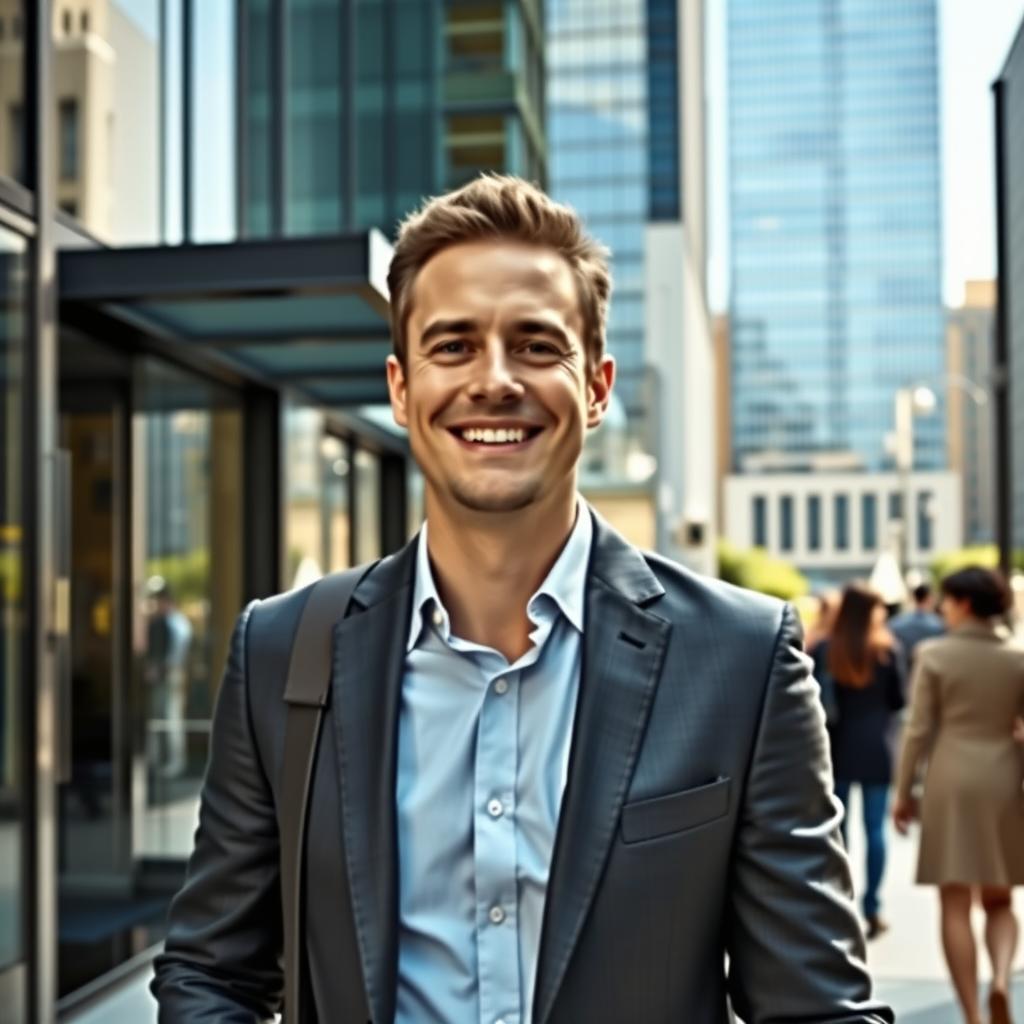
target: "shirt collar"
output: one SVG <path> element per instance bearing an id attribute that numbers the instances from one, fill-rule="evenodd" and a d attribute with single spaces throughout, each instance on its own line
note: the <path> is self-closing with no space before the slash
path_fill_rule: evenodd
<path id="1" fill-rule="evenodd" d="M 528 602 L 527 609 L 533 619 L 539 597 L 546 597 L 553 601 L 572 626 L 582 634 L 583 628 L 587 571 L 593 537 L 593 519 L 587 506 L 578 499 L 576 521 L 568 539 L 545 579 Z M 424 614 L 431 606 L 442 614 L 439 625 L 447 640 L 450 636 L 450 619 L 438 593 L 430 564 L 427 542 L 427 523 L 423 524 L 417 543 L 416 565 L 413 608 L 406 648 L 407 653 L 413 650 L 419 640 L 424 624 Z"/>

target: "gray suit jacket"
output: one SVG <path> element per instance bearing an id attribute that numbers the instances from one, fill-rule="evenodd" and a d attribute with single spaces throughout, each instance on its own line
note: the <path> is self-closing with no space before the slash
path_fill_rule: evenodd
<path id="1" fill-rule="evenodd" d="M 584 659 L 571 757 L 547 894 L 533 1016 L 535 1024 L 717 1024 L 729 1020 L 728 997 L 747 1024 L 775 1022 L 892 1022 L 892 1012 L 871 998 L 861 933 L 853 908 L 848 867 L 838 833 L 839 807 L 831 795 L 829 756 L 822 712 L 794 613 L 782 603 L 699 577 L 655 556 L 640 554 L 598 518 L 588 579 Z M 394 1017 L 397 967 L 396 728 L 416 550 L 412 543 L 372 571 L 356 589 L 349 615 L 335 626 L 332 696 L 315 764 L 306 859 L 305 944 L 310 1017 L 324 1024 L 390 1024 Z M 291 642 L 307 593 L 301 590 L 250 605 L 239 620 L 217 706 L 198 834 L 185 885 L 171 907 L 169 934 L 153 983 L 163 1024 L 256 1022 L 273 1016 L 282 993 L 277 801 L 285 718 L 282 696 Z"/>

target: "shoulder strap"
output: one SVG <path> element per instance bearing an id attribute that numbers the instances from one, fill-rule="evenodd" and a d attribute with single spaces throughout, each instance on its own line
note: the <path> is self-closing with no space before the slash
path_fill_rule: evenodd
<path id="1" fill-rule="evenodd" d="M 290 1024 L 301 1022 L 302 963 L 302 867 L 310 786 L 323 713 L 329 695 L 333 624 L 346 616 L 350 599 L 357 585 L 376 563 L 323 577 L 312 586 L 294 636 L 284 697 L 287 711 L 279 805 L 280 854 L 285 966 L 285 992 L 284 1019 Z"/>

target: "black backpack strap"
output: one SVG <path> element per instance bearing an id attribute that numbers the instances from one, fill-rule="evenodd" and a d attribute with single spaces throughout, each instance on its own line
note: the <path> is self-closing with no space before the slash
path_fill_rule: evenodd
<path id="1" fill-rule="evenodd" d="M 302 871 L 307 815 L 313 768 L 324 709 L 328 700 L 331 677 L 332 634 L 334 624 L 346 616 L 350 599 L 357 585 L 376 563 L 325 576 L 313 585 L 302 612 L 293 642 L 284 697 L 287 711 L 279 805 L 280 854 L 285 966 L 285 992 L 284 1019 L 290 1024 L 300 1024 L 302 983 Z"/>

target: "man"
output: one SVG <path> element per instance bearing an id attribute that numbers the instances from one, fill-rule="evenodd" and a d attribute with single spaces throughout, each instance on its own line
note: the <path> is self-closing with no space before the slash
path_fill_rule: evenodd
<path id="1" fill-rule="evenodd" d="M 890 628 L 904 648 L 909 666 L 913 666 L 914 649 L 922 640 L 941 635 L 945 632 L 943 621 L 935 611 L 931 587 L 926 583 L 921 583 L 912 590 L 912 597 L 915 607 L 894 616 L 889 623 Z"/>
<path id="2" fill-rule="evenodd" d="M 389 276 L 395 350 L 387 367 L 392 406 L 426 480 L 426 526 L 415 541 L 368 572 L 334 634 L 333 692 L 315 768 L 306 857 L 305 975 L 315 1021 L 415 1024 L 721 1024 L 730 998 L 745 1021 L 887 1022 L 892 1013 L 872 999 L 832 793 L 823 717 L 791 608 L 707 579 L 631 547 L 577 497 L 577 467 L 586 431 L 602 422 L 611 395 L 615 366 L 603 349 L 610 282 L 603 249 L 585 235 L 575 214 L 517 178 L 484 177 L 428 204 L 402 226 Z M 196 848 L 154 981 L 164 1021 L 261 1021 L 277 1010 L 282 985 L 278 810 L 284 707 L 281 699 L 291 640 L 306 597 L 302 591 L 251 605 L 240 620 L 218 706 Z"/>

